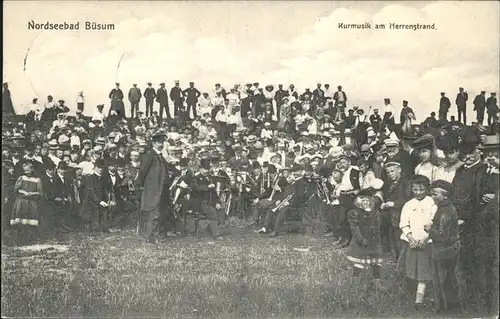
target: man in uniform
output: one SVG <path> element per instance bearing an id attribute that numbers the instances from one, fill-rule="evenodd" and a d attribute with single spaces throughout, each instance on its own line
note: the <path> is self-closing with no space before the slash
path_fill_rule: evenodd
<path id="1" fill-rule="evenodd" d="M 463 116 L 463 124 L 466 125 L 466 105 L 468 98 L 468 93 L 463 91 L 465 90 L 461 87 L 459 87 L 459 92 L 457 95 L 455 103 L 456 103 L 457 107 L 458 121 L 461 122 Z"/>
<path id="2" fill-rule="evenodd" d="M 194 120 L 197 116 L 197 106 L 198 100 L 201 95 L 200 91 L 194 87 L 194 82 L 189 82 L 189 88 L 185 89 L 183 92 L 184 97 L 186 98 L 187 108 L 187 117 L 190 117 L 190 113 L 191 107 L 193 110 L 193 118 Z"/>
<path id="3" fill-rule="evenodd" d="M 152 84 L 151 82 L 147 82 L 148 86 L 144 92 L 144 97 L 146 100 L 146 117 L 149 117 L 153 112 L 153 108 L 154 102 L 156 98 L 156 92 L 154 88 L 153 89 Z"/>
<path id="4" fill-rule="evenodd" d="M 492 92 L 490 97 L 486 100 L 488 120 L 488 125 L 492 125 L 495 120 L 498 120 L 498 114 L 499 110 L 497 102 L 496 93 Z"/>

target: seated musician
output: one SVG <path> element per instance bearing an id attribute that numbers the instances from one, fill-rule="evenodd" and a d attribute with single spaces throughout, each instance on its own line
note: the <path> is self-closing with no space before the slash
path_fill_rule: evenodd
<path id="1" fill-rule="evenodd" d="M 284 197 L 283 196 L 285 190 L 289 185 L 294 178 L 290 175 L 290 169 L 285 167 L 280 172 L 276 171 L 275 176 L 276 180 L 273 180 L 273 186 L 274 187 L 270 188 L 270 193 L 268 197 L 265 196 L 257 202 L 254 209 L 254 220 L 256 225 L 261 228 L 256 233 L 266 233 L 267 231 L 266 225 L 269 223 L 266 221 L 268 214 L 271 218 L 273 212 L 269 212 L 272 208 L 276 206 Z M 270 166 L 269 170 L 271 173 L 275 170 L 274 166 Z M 266 196 L 269 192 L 266 192 Z"/>
<path id="2" fill-rule="evenodd" d="M 218 222 L 219 216 L 217 211 L 221 209 L 220 200 L 216 192 L 216 186 L 210 175 L 210 164 L 207 158 L 202 158 L 200 161 L 200 172 L 196 174 L 193 180 L 192 191 L 193 191 L 192 200 L 198 212 L 208 219 L 210 231 L 213 237 L 216 238 L 221 239 L 221 234 Z"/>
<path id="3" fill-rule="evenodd" d="M 305 173 L 305 169 L 303 166 L 296 164 L 293 168 L 293 180 L 289 181 L 288 185 L 281 195 L 282 199 L 275 202 L 275 207 L 267 211 L 264 228 L 260 233 L 270 233 L 270 236 L 276 237 L 280 231 L 283 231 L 284 224 L 289 213 L 294 209 L 301 209 L 307 207 L 307 201 L 310 195 L 308 190 L 309 186 L 303 177 Z"/>

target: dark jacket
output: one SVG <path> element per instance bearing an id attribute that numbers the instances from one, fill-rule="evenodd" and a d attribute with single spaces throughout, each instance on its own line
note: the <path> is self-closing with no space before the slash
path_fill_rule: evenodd
<path id="1" fill-rule="evenodd" d="M 145 89 L 143 96 L 145 97 L 146 101 L 148 101 L 150 102 L 155 100 L 156 96 L 156 90 L 154 88 L 150 87 L 149 87 Z"/>
<path id="2" fill-rule="evenodd" d="M 346 253 L 348 259 L 356 262 L 357 259 L 371 258 L 381 256 L 382 252 L 380 233 L 380 216 L 378 211 L 374 209 L 369 212 L 363 210 L 357 207 L 355 207 L 348 212 L 348 218 L 350 227 L 352 234 L 352 238 L 347 252 Z"/>
<path id="3" fill-rule="evenodd" d="M 190 104 L 196 104 L 198 101 L 198 99 L 201 95 L 200 91 L 198 89 L 189 87 L 183 91 L 183 94 L 186 98 L 186 102 Z"/>
<path id="4" fill-rule="evenodd" d="M 109 94 L 109 98 L 115 100 L 123 100 L 124 96 L 123 92 L 122 90 L 118 88 L 115 88 L 111 90 Z"/>
<path id="5" fill-rule="evenodd" d="M 219 197 L 216 191 L 216 187 L 210 188 L 209 187 L 210 184 L 216 184 L 216 182 L 212 180 L 212 177 L 208 176 L 204 176 L 201 174 L 197 174 L 194 178 L 192 187 L 193 193 L 193 199 L 199 203 L 205 203 L 214 206 L 220 201 Z"/>
<path id="6" fill-rule="evenodd" d="M 184 95 L 181 88 L 179 87 L 173 87 L 170 91 L 170 99 L 175 103 L 182 103 L 184 100 Z"/>
<path id="7" fill-rule="evenodd" d="M 450 202 L 445 202 L 447 203 L 440 204 L 433 218 L 433 223 L 428 232 L 429 236 L 432 240 L 431 250 L 432 252 L 432 257 L 436 260 L 447 259 L 454 256 L 459 253 L 460 247 L 458 217 L 456 210 Z"/>
<path id="8" fill-rule="evenodd" d="M 451 105 L 451 103 L 448 97 L 441 97 L 440 102 L 439 112 L 442 113 L 447 113 Z"/>
<path id="9" fill-rule="evenodd" d="M 384 182 L 384 186 L 383 191 L 385 202 L 394 202 L 394 207 L 384 209 L 384 211 L 390 214 L 392 226 L 399 228 L 400 217 L 402 208 L 406 202 L 411 199 L 409 185 L 407 179 L 401 176 L 397 182 Z"/>
<path id="10" fill-rule="evenodd" d="M 82 201 L 79 212 L 79 216 L 85 221 L 90 221 L 93 215 L 94 216 L 101 211 L 100 201 L 109 202 L 109 192 L 106 188 L 106 184 L 104 178 L 99 176 L 95 174 L 83 176 L 82 195 L 83 195 L 81 199 Z"/>
<path id="11" fill-rule="evenodd" d="M 468 93 L 464 92 L 457 94 L 456 100 L 455 102 L 458 107 L 465 107 L 468 99 Z"/>
<path id="12" fill-rule="evenodd" d="M 339 98 L 339 94 L 343 94 L 344 98 L 344 103 L 348 102 L 347 101 L 347 97 L 345 92 L 341 91 L 342 92 L 336 91 L 334 94 L 333 98 L 335 102 L 337 102 Z"/>
<path id="13" fill-rule="evenodd" d="M 156 100 L 160 105 L 164 105 L 168 106 L 169 102 L 169 99 L 168 92 L 167 88 L 159 88 L 156 93 Z"/>
<path id="14" fill-rule="evenodd" d="M 485 96 L 481 95 L 477 95 L 474 100 L 473 102 L 474 106 L 473 110 L 475 111 L 478 110 L 482 110 L 484 111 L 486 104 L 486 100 Z"/>
<path id="15" fill-rule="evenodd" d="M 159 207 L 164 187 L 169 187 L 169 176 L 166 161 L 152 149 L 144 154 L 141 160 L 141 164 L 135 183 L 139 187 L 143 187 L 141 202 L 141 210 L 146 211 L 151 211 Z"/>

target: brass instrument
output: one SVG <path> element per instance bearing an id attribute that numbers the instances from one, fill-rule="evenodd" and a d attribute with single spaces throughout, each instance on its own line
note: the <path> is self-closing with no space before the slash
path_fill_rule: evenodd
<path id="1" fill-rule="evenodd" d="M 269 198 L 270 201 L 272 201 L 272 199 L 274 196 L 276 192 L 276 187 L 278 186 L 279 178 L 279 174 L 277 174 L 273 183 L 273 189 L 271 194 Z"/>
<path id="2" fill-rule="evenodd" d="M 265 182 L 265 178 L 266 174 L 264 171 L 262 174 L 262 177 L 260 185 L 260 194 L 263 194 L 265 190 L 264 186 Z"/>
<path id="3" fill-rule="evenodd" d="M 323 179 L 320 183 L 322 190 L 323 193 L 325 197 L 327 205 L 331 205 L 332 202 L 330 197 L 328 188 L 324 180 Z"/>
<path id="4" fill-rule="evenodd" d="M 294 193 L 292 193 L 284 198 L 275 208 L 271 209 L 271 210 L 273 213 L 282 208 L 285 206 L 289 205 L 289 200 L 293 197 Z"/>
<path id="5" fill-rule="evenodd" d="M 227 206 L 226 211 L 226 216 L 230 215 L 229 214 L 232 201 L 232 193 L 230 193 L 226 206 Z"/>

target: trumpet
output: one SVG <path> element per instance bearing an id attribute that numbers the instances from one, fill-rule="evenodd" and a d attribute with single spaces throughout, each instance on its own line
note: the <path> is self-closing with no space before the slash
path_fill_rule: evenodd
<path id="1" fill-rule="evenodd" d="M 271 210 L 273 213 L 282 208 L 285 206 L 289 205 L 289 200 L 293 197 L 294 193 L 292 193 L 284 198 L 276 207 Z"/>
<path id="2" fill-rule="evenodd" d="M 321 189 L 325 197 L 326 201 L 326 202 L 329 206 L 332 202 L 330 198 L 329 191 L 324 180 L 323 179 L 320 183 Z"/>

